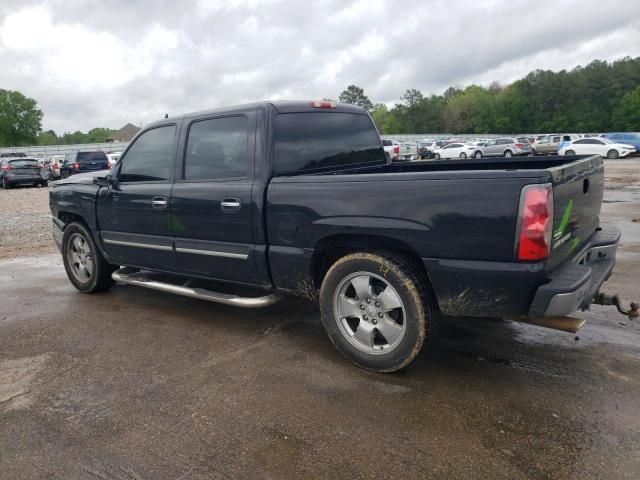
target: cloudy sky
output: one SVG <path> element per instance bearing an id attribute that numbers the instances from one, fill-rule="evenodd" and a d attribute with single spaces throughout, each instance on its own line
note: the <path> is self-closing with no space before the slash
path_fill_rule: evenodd
<path id="1" fill-rule="evenodd" d="M 173 114 L 255 100 L 336 97 L 348 84 L 359 84 L 374 102 L 396 103 L 407 88 L 416 88 L 426 93 L 440 93 L 450 85 L 487 84 L 494 80 L 507 83 L 537 68 L 558 70 L 585 64 L 594 59 L 612 60 L 640 54 L 640 1 L 636 0 L 549 0 L 433 0 L 191 0 L 0 0 L 0 88 L 17 90 L 37 100 L 44 113 L 43 127 L 59 132 L 89 129 L 96 126 L 118 128 L 129 121 L 139 125 L 162 117 L 165 112 Z"/>

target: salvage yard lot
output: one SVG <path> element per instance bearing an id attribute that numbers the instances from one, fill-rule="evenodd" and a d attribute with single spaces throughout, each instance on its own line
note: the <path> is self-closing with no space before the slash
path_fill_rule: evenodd
<path id="1" fill-rule="evenodd" d="M 304 300 L 290 299 L 263 311 L 248 311 L 121 285 L 102 295 L 79 295 L 67 280 L 51 237 L 47 188 L 0 190 L 0 387 L 0 478 L 341 478 L 638 479 L 640 470 L 640 415 L 640 321 L 629 321 L 610 308 L 598 307 L 578 315 L 589 321 L 577 336 L 506 321 L 470 319 L 443 322 L 438 343 L 405 371 L 388 375 L 370 373 L 352 366 L 337 354 L 322 328 L 316 308 Z M 606 286 L 606 292 L 622 294 L 627 300 L 640 298 L 640 158 L 607 162 L 607 184 L 602 219 L 623 231 L 616 272 Z"/>

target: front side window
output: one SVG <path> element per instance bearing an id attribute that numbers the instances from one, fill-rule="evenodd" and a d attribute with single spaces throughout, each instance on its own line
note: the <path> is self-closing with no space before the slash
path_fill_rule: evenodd
<path id="1" fill-rule="evenodd" d="M 553 137 L 552 142 L 555 143 L 559 143 L 560 141 L 560 136 L 555 136 L 557 137 Z"/>
<path id="2" fill-rule="evenodd" d="M 119 182 L 166 181 L 170 179 L 173 162 L 174 144 L 176 129 L 176 125 L 168 125 L 149 130 L 140 135 L 119 162 L 121 166 L 118 177 Z"/>
<path id="3" fill-rule="evenodd" d="M 386 164 L 387 160 L 377 132 L 370 118 L 366 115 L 346 113 L 311 112 L 307 113 L 278 114 L 275 121 L 274 148 L 274 173 L 279 174 L 290 174 L 321 170 L 341 166 L 359 167 Z"/>
<path id="4" fill-rule="evenodd" d="M 247 118 L 242 116 L 223 117 L 194 122 L 189 130 L 184 168 L 184 180 L 207 180 L 240 177 L 246 177 L 248 166 L 248 135 L 249 127 Z"/>

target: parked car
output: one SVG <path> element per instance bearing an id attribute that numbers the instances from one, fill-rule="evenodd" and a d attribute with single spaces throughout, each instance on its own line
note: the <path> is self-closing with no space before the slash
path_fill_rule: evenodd
<path id="1" fill-rule="evenodd" d="M 57 154 L 49 157 L 48 162 L 48 166 L 50 173 L 51 178 L 56 179 L 61 178 L 61 172 L 62 162 L 64 161 L 65 155 L 61 154 Z"/>
<path id="2" fill-rule="evenodd" d="M 381 139 L 383 147 L 388 159 L 392 161 L 396 159 L 400 152 L 400 148 L 397 142 L 387 139 Z"/>
<path id="3" fill-rule="evenodd" d="M 442 140 L 433 140 L 431 141 L 424 141 L 418 144 L 418 155 L 423 159 L 427 159 L 433 157 L 436 151 L 440 149 L 445 145 L 446 145 L 446 141 Z"/>
<path id="4" fill-rule="evenodd" d="M 633 145 L 618 143 L 613 142 L 607 138 L 584 138 L 575 140 L 565 147 L 562 147 L 559 152 L 559 155 L 599 155 L 606 158 L 613 159 L 625 157 L 636 152 L 636 150 Z"/>
<path id="5" fill-rule="evenodd" d="M 631 145 L 635 148 L 636 152 L 640 152 L 640 134 L 632 132 L 616 132 L 612 133 L 607 133 L 602 136 L 616 143 L 620 143 L 624 144 Z"/>
<path id="6" fill-rule="evenodd" d="M 509 157 L 524 155 L 530 155 L 532 151 L 531 146 L 526 138 L 527 137 L 503 137 L 490 140 L 482 147 L 478 147 L 474 153 L 475 158 L 500 156 Z"/>
<path id="7" fill-rule="evenodd" d="M 465 159 L 469 157 L 473 157 L 478 147 L 471 144 L 465 143 L 452 143 L 447 145 L 436 151 L 434 155 L 434 159 L 438 160 L 443 159 Z"/>
<path id="8" fill-rule="evenodd" d="M 80 173 L 109 169 L 109 162 L 106 154 L 102 151 L 77 151 L 66 155 L 66 156 L 61 169 L 61 174 L 64 179 L 72 175 Z"/>
<path id="9" fill-rule="evenodd" d="M 418 151 L 418 147 L 416 143 L 410 142 L 398 142 L 399 152 L 396 156 L 394 160 L 397 161 L 408 161 L 415 160 L 419 158 Z"/>
<path id="10" fill-rule="evenodd" d="M 549 134 L 538 140 L 531 146 L 532 152 L 534 155 L 539 154 L 557 154 L 563 142 L 570 142 L 579 138 L 579 136 L 574 134 Z"/>
<path id="11" fill-rule="evenodd" d="M 319 299 L 322 321 L 331 340 L 345 357 L 363 368 L 388 372 L 403 368 L 416 358 L 438 315 L 508 317 L 545 325 L 576 326 L 575 319 L 559 318 L 587 306 L 614 267 L 619 232 L 600 228 L 599 214 L 605 181 L 601 157 L 552 157 L 540 160 L 505 159 L 497 168 L 492 160 L 397 163 L 388 162 L 375 126 L 364 108 L 326 102 L 264 102 L 166 118 L 145 127 L 128 146 L 114 171 L 81 174 L 53 184 L 50 195 L 53 231 L 70 282 L 81 292 L 90 293 L 108 289 L 115 281 L 252 309 L 276 302 L 283 293 Z M 228 283 L 226 294 L 216 291 L 211 280 Z M 245 285 L 264 292 L 255 296 L 243 293 Z"/>
<path id="12" fill-rule="evenodd" d="M 0 184 L 4 189 L 8 189 L 16 185 L 22 185 L 27 184 L 43 186 L 47 186 L 47 179 L 43 174 L 43 167 L 39 161 L 35 158 L 17 157 L 5 157 L 0 159 Z"/>

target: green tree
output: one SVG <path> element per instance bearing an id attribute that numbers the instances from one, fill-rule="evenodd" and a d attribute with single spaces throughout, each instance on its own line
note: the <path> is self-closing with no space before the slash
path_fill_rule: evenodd
<path id="1" fill-rule="evenodd" d="M 632 91 L 625 94 L 618 105 L 614 110 L 612 115 L 613 129 L 615 130 L 632 131 L 636 132 L 640 131 L 640 85 Z"/>
<path id="2" fill-rule="evenodd" d="M 54 130 L 49 130 L 45 131 L 39 133 L 37 139 L 37 145 L 54 145 L 58 144 L 58 138 Z"/>
<path id="3" fill-rule="evenodd" d="M 34 100 L 25 96 L 17 91 L 0 90 L 0 145 L 7 146 L 16 146 L 32 144 L 36 143 L 38 134 L 41 130 L 41 123 L 43 115 L 42 111 L 37 108 L 37 102 Z"/>
<path id="4" fill-rule="evenodd" d="M 355 85 L 351 85 L 339 95 L 339 101 L 343 103 L 347 103 L 363 107 L 364 108 L 369 111 L 373 109 L 373 104 L 370 100 L 364 93 L 363 89 Z"/>

